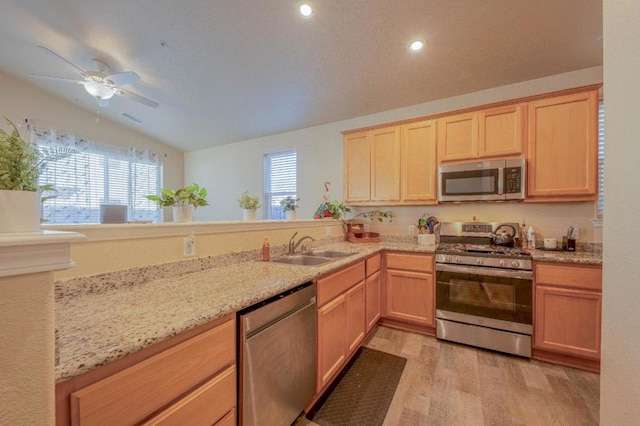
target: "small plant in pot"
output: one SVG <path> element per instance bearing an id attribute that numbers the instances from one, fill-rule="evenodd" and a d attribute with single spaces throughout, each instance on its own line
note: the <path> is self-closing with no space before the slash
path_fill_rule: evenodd
<path id="1" fill-rule="evenodd" d="M 250 195 L 248 191 L 243 192 L 238 200 L 239 205 L 243 210 L 243 219 L 252 221 L 256 219 L 256 210 L 261 207 L 259 197 Z"/>
<path id="2" fill-rule="evenodd" d="M 287 196 L 287 197 L 281 200 L 280 204 L 283 208 L 287 220 L 296 220 L 296 213 L 295 211 L 298 206 L 297 202 L 301 199 L 299 198 L 295 198 L 291 196 Z"/>
<path id="3" fill-rule="evenodd" d="M 45 190 L 52 190 L 51 185 L 39 185 L 38 179 L 49 163 L 67 157 L 77 151 L 70 148 L 50 148 L 38 147 L 22 139 L 15 125 L 5 117 L 6 122 L 12 129 L 8 132 L 0 128 L 0 218 L 0 233 L 38 232 L 41 218 L 41 202 L 40 191 Z"/>
<path id="4" fill-rule="evenodd" d="M 206 188 L 202 187 L 195 183 L 190 185 L 176 190 L 168 188 L 162 188 L 160 197 L 153 194 L 145 196 L 146 198 L 157 203 L 162 207 L 173 207 L 173 222 L 191 222 L 193 209 L 200 207 L 209 205 L 206 199 L 207 193 Z"/>

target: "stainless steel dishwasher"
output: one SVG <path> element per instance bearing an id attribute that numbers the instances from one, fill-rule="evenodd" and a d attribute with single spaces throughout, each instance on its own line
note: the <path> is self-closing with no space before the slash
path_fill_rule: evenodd
<path id="1" fill-rule="evenodd" d="M 239 334 L 241 346 L 239 350 L 242 361 L 239 383 L 241 391 L 239 398 L 240 410 L 242 418 L 240 424 L 245 426 L 264 425 L 291 425 L 315 395 L 317 365 L 316 284 L 307 283 L 239 312 Z"/>

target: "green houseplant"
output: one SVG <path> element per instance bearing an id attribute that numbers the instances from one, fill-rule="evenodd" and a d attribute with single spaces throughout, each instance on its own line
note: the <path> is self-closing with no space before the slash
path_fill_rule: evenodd
<path id="1" fill-rule="evenodd" d="M 296 211 L 295 211 L 298 206 L 297 202 L 301 199 L 299 198 L 295 198 L 292 196 L 288 196 L 281 200 L 280 204 L 283 208 L 285 215 L 286 220 L 296 220 Z"/>
<path id="2" fill-rule="evenodd" d="M 255 220 L 256 216 L 256 211 L 261 205 L 258 196 L 254 196 L 250 195 L 248 191 L 243 192 L 238 200 L 239 205 L 243 210 L 243 220 Z"/>
<path id="3" fill-rule="evenodd" d="M 38 147 L 22 139 L 15 125 L 8 118 L 4 117 L 10 128 L 9 132 L 0 127 L 0 218 L 0 233 L 31 232 L 38 232 L 41 215 L 41 205 L 40 190 L 53 190 L 51 185 L 40 186 L 37 179 L 50 162 L 65 158 L 76 151 L 70 148 L 52 148 Z"/>
<path id="4" fill-rule="evenodd" d="M 173 207 L 173 222 L 190 222 L 192 218 L 192 210 L 200 207 L 209 205 L 206 199 L 207 193 L 206 188 L 202 187 L 195 183 L 176 190 L 168 188 L 162 188 L 160 197 L 153 194 L 145 196 L 146 198 L 157 203 L 162 207 Z"/>

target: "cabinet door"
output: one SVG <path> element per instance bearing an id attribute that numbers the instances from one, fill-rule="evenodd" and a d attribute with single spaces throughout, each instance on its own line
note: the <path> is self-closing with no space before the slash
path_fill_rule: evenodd
<path id="1" fill-rule="evenodd" d="M 349 134 L 344 137 L 344 158 L 345 182 L 344 187 L 345 201 L 368 201 L 370 197 L 371 161 L 370 140 L 368 132 Z"/>
<path id="2" fill-rule="evenodd" d="M 328 303 L 318 310 L 318 375 L 317 390 L 319 391 L 340 368 L 347 358 L 346 347 L 347 349 L 347 338 L 345 325 L 347 321 L 346 296 L 344 294 L 337 297 L 332 301 Z"/>
<path id="3" fill-rule="evenodd" d="M 402 126 L 402 143 L 401 147 L 402 159 L 402 201 L 433 201 L 437 200 L 436 183 L 436 121 L 425 121 Z"/>
<path id="4" fill-rule="evenodd" d="M 478 157 L 489 157 L 522 154 L 526 135 L 525 117 L 526 105 L 521 104 L 492 109 L 479 112 L 479 130 L 478 153 Z"/>
<path id="5" fill-rule="evenodd" d="M 377 271 L 366 279 L 366 289 L 365 293 L 366 297 L 366 325 L 367 323 L 366 331 L 369 332 L 377 322 L 381 314 L 381 272 Z"/>
<path id="6" fill-rule="evenodd" d="M 425 273 L 396 270 L 387 270 L 386 275 L 385 287 L 386 293 L 385 316 L 392 318 L 429 326 L 435 326 L 435 319 L 434 286 L 433 275 Z"/>
<path id="7" fill-rule="evenodd" d="M 478 139 L 478 113 L 468 113 L 442 118 L 438 121 L 438 155 L 441 161 L 450 161 L 470 159 L 477 157 L 478 149 L 477 145 Z"/>
<path id="8" fill-rule="evenodd" d="M 388 128 L 378 129 L 371 132 L 371 201 L 400 201 L 400 132 L 398 126 Z"/>
<path id="9" fill-rule="evenodd" d="M 600 359 L 601 311 L 602 296 L 600 292 L 568 289 L 562 288 L 536 285 L 536 301 L 534 329 L 534 347 L 540 349 L 571 355 L 594 359 Z"/>
<path id="10" fill-rule="evenodd" d="M 362 281 L 346 292 L 347 316 L 347 350 L 349 354 L 359 347 L 360 343 L 364 340 L 366 328 L 365 309 L 365 281 Z"/>
<path id="11" fill-rule="evenodd" d="M 585 92 L 530 102 L 528 106 L 529 123 L 528 128 L 528 197 L 559 197 L 557 201 L 566 201 L 568 196 L 579 197 L 573 199 L 597 199 L 597 167 L 598 95 L 597 91 Z"/>

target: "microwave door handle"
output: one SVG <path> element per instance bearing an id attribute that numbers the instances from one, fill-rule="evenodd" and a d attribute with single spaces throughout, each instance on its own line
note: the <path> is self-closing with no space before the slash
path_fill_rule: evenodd
<path id="1" fill-rule="evenodd" d="M 500 167 L 499 169 L 498 167 L 498 194 L 500 195 L 504 194 L 504 168 Z"/>

